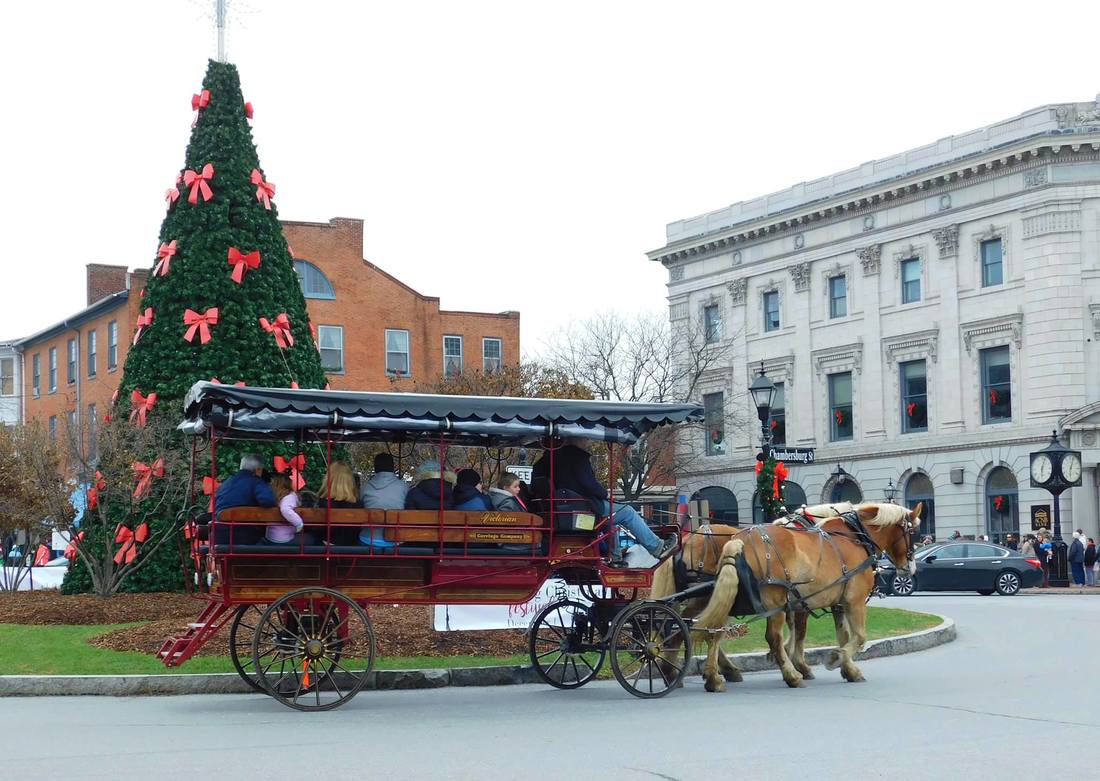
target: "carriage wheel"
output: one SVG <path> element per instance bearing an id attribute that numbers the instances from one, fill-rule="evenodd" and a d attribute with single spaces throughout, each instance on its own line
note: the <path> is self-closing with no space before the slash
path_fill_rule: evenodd
<path id="1" fill-rule="evenodd" d="M 593 620 L 589 606 L 574 600 L 562 600 L 546 606 L 533 620 L 529 633 L 529 655 L 535 670 L 543 681 L 559 689 L 576 689 L 595 678 L 605 659 L 604 640 Z"/>
<path id="2" fill-rule="evenodd" d="M 252 654 L 254 669 L 265 691 L 290 708 L 308 711 L 330 710 L 347 702 L 366 684 L 374 662 L 375 646 L 373 630 L 366 612 L 355 602 L 338 591 L 322 588 L 305 588 L 286 594 L 270 605 L 261 616 L 254 632 Z"/>
<path id="3" fill-rule="evenodd" d="M 265 607 L 256 605 L 241 605 L 238 610 L 231 624 L 229 636 L 229 648 L 232 663 L 238 674 L 251 688 L 260 693 L 266 693 L 264 686 L 260 683 L 252 657 L 253 634 Z"/>
<path id="4" fill-rule="evenodd" d="M 639 602 L 629 607 L 621 614 L 612 628 L 610 645 L 612 669 L 617 680 L 629 693 L 642 698 L 661 697 L 679 685 L 686 674 L 691 657 L 691 643 L 687 624 L 675 608 L 660 602 Z"/>

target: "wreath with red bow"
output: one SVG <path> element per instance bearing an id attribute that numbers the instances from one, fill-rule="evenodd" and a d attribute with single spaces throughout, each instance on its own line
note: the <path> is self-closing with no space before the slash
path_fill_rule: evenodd
<path id="1" fill-rule="evenodd" d="M 1008 499 L 1004 496 L 999 495 L 993 497 L 993 505 L 995 510 L 1000 511 L 1005 508 Z"/>

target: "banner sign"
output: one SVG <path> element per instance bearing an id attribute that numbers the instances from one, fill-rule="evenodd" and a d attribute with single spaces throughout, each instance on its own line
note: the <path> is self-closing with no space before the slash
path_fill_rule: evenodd
<path id="1" fill-rule="evenodd" d="M 1051 528 L 1051 505 L 1031 505 L 1031 531 L 1045 530 L 1049 531 Z"/>
<path id="2" fill-rule="evenodd" d="M 525 465 L 510 465 L 506 467 L 506 471 L 513 473 L 522 481 L 528 485 L 531 485 L 533 467 Z"/>
<path id="3" fill-rule="evenodd" d="M 567 586 L 559 580 L 551 580 L 544 583 L 539 592 L 529 602 L 513 605 L 436 605 L 434 609 L 434 630 L 439 631 L 514 629 L 527 629 L 537 613 L 551 603 L 564 599 L 573 599 L 588 605 L 590 601 L 581 596 L 579 588 Z"/>
<path id="4" fill-rule="evenodd" d="M 771 447 L 769 451 L 770 458 L 787 463 L 807 464 L 813 464 L 815 461 L 815 450 L 812 448 L 801 448 Z"/>

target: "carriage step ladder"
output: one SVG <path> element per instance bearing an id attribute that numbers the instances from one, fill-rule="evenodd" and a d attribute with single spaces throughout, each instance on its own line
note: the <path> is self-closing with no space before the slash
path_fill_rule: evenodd
<path id="1" fill-rule="evenodd" d="M 216 602 L 209 602 L 197 620 L 188 624 L 185 632 L 181 635 L 172 637 L 165 641 L 157 655 L 167 667 L 174 667 L 183 664 L 215 633 L 236 613 L 237 606 Z"/>

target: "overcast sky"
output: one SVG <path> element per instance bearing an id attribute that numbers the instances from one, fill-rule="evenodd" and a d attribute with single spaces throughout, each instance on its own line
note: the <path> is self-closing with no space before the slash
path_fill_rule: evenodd
<path id="1" fill-rule="evenodd" d="M 255 105 L 254 137 L 283 219 L 323 221 L 336 216 L 364 218 L 367 257 L 424 294 L 441 296 L 444 308 L 523 312 L 523 352 L 532 355 L 555 329 L 600 308 L 661 309 L 667 273 L 643 254 L 664 244 L 665 224 L 955 134 L 1047 103 L 1092 100 L 1100 90 L 1097 40 L 1100 2 L 1065 2 L 1018 11 L 1003 3 L 775 3 L 618 0 L 378 2 L 231 0 L 229 59 L 239 66 L 244 94 Z M 189 102 L 216 50 L 210 0 L 60 1 L 5 3 L 0 20 L 0 67 L 3 73 L 0 212 L 5 272 L 0 340 L 26 335 L 79 310 L 84 304 L 84 265 L 92 261 L 150 267 L 164 210 L 163 194 L 181 166 L 192 117 Z"/>

